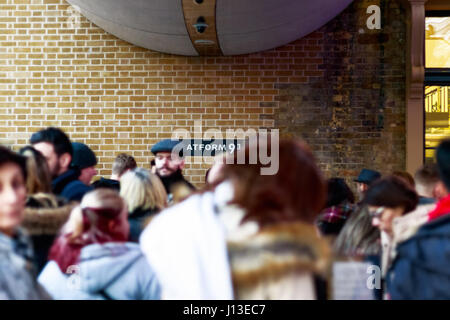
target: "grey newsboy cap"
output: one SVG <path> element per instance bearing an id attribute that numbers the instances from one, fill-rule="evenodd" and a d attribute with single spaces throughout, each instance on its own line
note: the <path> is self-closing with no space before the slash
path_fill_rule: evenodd
<path id="1" fill-rule="evenodd" d="M 378 171 L 367 169 L 363 168 L 365 169 L 362 169 L 357 179 L 353 180 L 356 182 L 364 183 L 369 185 L 379 178 L 381 177 L 381 175 Z"/>
<path id="2" fill-rule="evenodd" d="M 155 155 L 159 152 L 172 152 L 173 148 L 180 143 L 182 143 L 182 142 L 178 140 L 165 139 L 158 142 L 151 148 L 151 152 Z"/>

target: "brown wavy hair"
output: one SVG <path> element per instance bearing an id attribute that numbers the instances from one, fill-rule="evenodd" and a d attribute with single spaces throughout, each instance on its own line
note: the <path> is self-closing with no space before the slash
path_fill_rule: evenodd
<path id="1" fill-rule="evenodd" d="M 28 194 L 51 193 L 51 175 L 45 157 L 37 150 L 30 146 L 26 146 L 20 150 L 20 154 L 26 157 L 27 161 L 26 162 L 28 176 L 26 181 Z"/>
<path id="2" fill-rule="evenodd" d="M 255 164 L 251 164 L 251 157 L 250 144 L 243 150 L 245 155 L 245 164 L 238 164 L 238 152 L 234 152 L 232 164 L 226 164 L 223 169 L 223 178 L 214 185 L 216 185 L 226 179 L 230 179 L 233 183 L 235 191 L 233 200 L 229 203 L 240 205 L 247 212 L 242 222 L 249 220 L 256 221 L 261 227 L 281 222 L 303 221 L 311 224 L 325 204 L 326 196 L 326 184 L 313 156 L 308 146 L 299 140 L 281 140 L 277 146 L 267 142 L 267 154 L 279 153 L 279 169 L 274 175 L 261 175 L 261 168 L 268 167 L 258 159 Z M 256 146 L 259 155 L 260 153 L 261 143 Z"/>

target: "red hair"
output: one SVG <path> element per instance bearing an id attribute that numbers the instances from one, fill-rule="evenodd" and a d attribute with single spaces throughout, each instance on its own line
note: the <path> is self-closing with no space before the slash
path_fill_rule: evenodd
<path id="1" fill-rule="evenodd" d="M 70 218 L 67 224 L 63 227 L 63 231 L 57 238 L 51 248 L 49 254 L 49 260 L 55 261 L 58 265 L 64 274 L 68 267 L 78 263 L 82 248 L 88 245 L 97 243 L 101 244 L 109 242 L 126 242 L 128 237 L 121 232 L 116 232 L 110 228 L 111 221 L 118 221 L 124 205 L 122 200 L 116 191 L 105 189 L 98 189 L 85 196 L 81 205 L 73 210 Z M 99 200 L 100 204 L 107 201 L 115 203 L 118 206 L 96 207 L 83 207 L 83 203 L 93 199 Z M 89 199 L 85 201 L 85 198 Z"/>

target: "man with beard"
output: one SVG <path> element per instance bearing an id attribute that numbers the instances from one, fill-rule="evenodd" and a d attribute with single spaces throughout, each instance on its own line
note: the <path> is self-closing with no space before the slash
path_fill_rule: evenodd
<path id="1" fill-rule="evenodd" d="M 67 135 L 60 128 L 49 127 L 49 128 L 41 130 L 33 134 L 30 139 L 32 146 L 46 158 L 49 169 L 52 176 L 52 192 L 56 195 L 63 197 L 70 201 L 71 200 L 80 201 L 84 194 L 91 190 L 91 188 L 78 180 L 81 174 L 80 168 L 71 168 L 71 163 L 73 159 L 73 147 Z"/>
<path id="2" fill-rule="evenodd" d="M 160 178 L 169 196 L 169 201 L 171 200 L 174 188 L 180 186 L 188 189 L 191 191 L 195 190 L 195 187 L 183 177 L 182 170 L 184 167 L 185 163 L 184 159 L 172 154 L 172 152 L 176 145 L 181 142 L 174 140 L 166 139 L 158 142 L 151 148 L 151 152 L 155 155 L 155 163 L 154 167 L 156 175 Z"/>

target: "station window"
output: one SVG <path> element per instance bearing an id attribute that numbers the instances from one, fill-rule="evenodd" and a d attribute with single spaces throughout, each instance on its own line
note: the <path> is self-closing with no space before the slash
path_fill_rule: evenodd
<path id="1" fill-rule="evenodd" d="M 450 32 L 450 12 L 446 11 L 444 12 L 427 12 L 425 24 L 426 28 L 425 35 L 425 97 L 424 101 L 425 123 L 425 148 L 424 152 L 425 162 L 433 162 L 435 150 L 441 140 L 450 137 Z"/>

